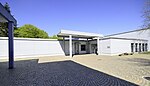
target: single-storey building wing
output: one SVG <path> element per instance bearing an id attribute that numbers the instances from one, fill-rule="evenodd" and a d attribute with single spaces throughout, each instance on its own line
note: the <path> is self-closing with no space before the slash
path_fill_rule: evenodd
<path id="1" fill-rule="evenodd" d="M 150 28 L 146 28 L 144 29 L 139 29 L 131 31 L 119 33 L 106 36 L 105 37 L 105 38 L 109 38 L 111 42 L 111 55 L 113 55 L 125 52 L 143 52 L 150 51 Z"/>
<path id="2" fill-rule="evenodd" d="M 73 53 L 74 55 L 79 54 L 96 53 L 96 51 L 98 55 L 117 55 L 123 53 L 140 52 L 150 51 L 150 33 L 150 29 L 140 29 L 138 30 L 137 30 L 126 32 L 116 34 L 105 36 L 104 36 L 100 34 L 96 34 L 90 33 L 86 34 L 85 32 L 74 31 L 66 30 L 61 30 L 58 34 L 59 37 L 63 37 L 63 47 L 64 51 L 68 56 L 68 54 L 72 56 Z M 69 40 L 66 38 L 67 36 L 69 39 Z M 69 47 L 68 49 L 68 45 L 70 45 Z M 69 49 L 70 51 L 68 51 Z M 90 35 L 91 34 L 93 35 Z M 86 39 L 83 39 L 84 38 Z M 70 53 L 71 52 L 71 55 Z"/>

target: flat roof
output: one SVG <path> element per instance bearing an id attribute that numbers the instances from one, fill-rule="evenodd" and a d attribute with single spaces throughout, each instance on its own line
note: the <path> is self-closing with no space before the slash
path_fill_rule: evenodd
<path id="1" fill-rule="evenodd" d="M 146 28 L 142 29 L 139 29 L 130 31 L 118 33 L 109 35 L 104 36 L 107 37 L 112 36 L 119 35 L 127 33 L 139 31 L 146 30 L 150 29 L 150 28 Z"/>
<path id="2" fill-rule="evenodd" d="M 103 35 L 94 33 L 84 32 L 77 31 L 67 30 L 61 30 L 57 35 L 57 36 L 62 37 L 69 37 L 69 35 L 71 35 L 76 38 L 92 38 L 99 37 L 103 37 Z"/>
<path id="3" fill-rule="evenodd" d="M 1 21 L 0 22 L 6 22 L 10 21 L 14 23 L 14 25 L 17 25 L 17 21 L 16 20 L 4 7 L 0 2 L 0 17 Z"/>
<path id="4" fill-rule="evenodd" d="M 130 38 L 126 38 L 114 37 L 105 37 L 100 40 L 112 39 L 116 39 L 127 40 L 131 40 L 144 41 L 149 41 L 145 39 L 140 39 Z"/>

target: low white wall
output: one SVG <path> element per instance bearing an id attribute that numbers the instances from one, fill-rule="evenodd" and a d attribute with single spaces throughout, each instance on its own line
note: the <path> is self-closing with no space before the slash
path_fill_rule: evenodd
<path id="1" fill-rule="evenodd" d="M 14 56 L 17 57 L 22 57 L 26 56 L 24 57 L 33 56 L 46 56 L 61 55 L 65 55 L 64 50 L 63 52 L 63 47 L 62 43 L 63 45 L 62 41 L 59 41 L 52 39 L 53 40 L 49 39 L 43 39 L 27 38 L 14 38 Z M 8 57 L 8 38 L 6 37 L 0 37 L 0 57 Z"/>

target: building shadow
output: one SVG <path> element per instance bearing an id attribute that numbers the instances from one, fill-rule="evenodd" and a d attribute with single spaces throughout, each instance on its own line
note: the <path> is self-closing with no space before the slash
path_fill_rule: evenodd
<path id="1" fill-rule="evenodd" d="M 33 59 L 35 60 L 30 60 L 16 61 L 15 64 L 15 68 L 13 69 L 7 69 L 8 63 L 6 62 L 1 62 L 0 65 L 0 85 L 3 86 L 138 86 L 135 84 L 122 79 L 115 77 L 99 71 L 95 70 L 92 69 L 77 63 L 69 60 L 69 61 L 50 62 L 46 63 L 38 63 L 38 59 Z"/>
<path id="2" fill-rule="evenodd" d="M 127 61 L 134 62 L 136 65 L 141 66 L 150 66 L 150 59 L 140 58 L 130 58 L 125 61 Z"/>
<path id="3" fill-rule="evenodd" d="M 68 51 L 66 50 L 64 45 L 64 41 L 60 40 L 58 40 L 62 50 L 63 50 L 63 51 L 66 57 L 67 56 L 70 54 L 66 52 Z M 69 46 L 69 45 L 68 44 L 68 46 Z"/>
<path id="4" fill-rule="evenodd" d="M 65 56 L 69 56 L 70 54 L 69 54 L 69 42 L 68 42 L 69 40 L 65 40 L 65 45 L 64 45 L 64 41 L 63 40 L 59 40 L 59 44 L 60 44 L 61 48 L 63 50 Z M 72 57 L 76 56 L 76 55 L 78 56 L 78 55 L 88 55 L 89 54 L 90 55 L 91 53 L 75 53 L 75 51 L 73 46 Z M 98 55 L 96 53 L 92 53 L 96 55 Z M 72 41 L 76 41 L 77 42 L 76 40 L 72 40 Z M 64 48 L 64 46 L 66 47 Z M 67 44 L 66 44 L 67 43 Z M 68 44 L 68 45 L 67 45 Z M 73 44 L 74 45 L 74 44 Z"/>

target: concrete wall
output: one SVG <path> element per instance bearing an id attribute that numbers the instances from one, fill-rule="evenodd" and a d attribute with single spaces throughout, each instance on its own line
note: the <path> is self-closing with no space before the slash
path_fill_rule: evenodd
<path id="1" fill-rule="evenodd" d="M 64 45 L 64 41 L 60 41 L 52 39 L 45 39 L 29 38 L 14 38 L 14 56 L 17 57 L 25 57 L 42 56 L 47 56 L 64 55 L 69 55 L 69 42 L 70 41 L 66 40 Z M 8 57 L 8 38 L 6 37 L 0 37 L 0 58 L 3 57 Z M 86 45 L 86 41 L 80 41 L 79 46 L 79 54 L 87 53 L 85 52 L 87 51 L 81 51 L 81 45 L 84 44 Z M 72 51 L 74 55 L 75 53 L 75 42 L 78 42 L 76 41 L 72 41 Z M 64 47 L 65 44 L 65 49 Z"/>
<path id="2" fill-rule="evenodd" d="M 47 56 L 58 55 L 62 55 L 69 54 L 69 41 L 65 41 L 65 44 L 61 41 L 48 39 L 44 39 L 26 38 L 14 38 L 14 53 L 15 57 L 19 57 L 26 56 L 24 57 L 31 56 Z M 100 53 L 103 55 L 113 55 L 127 52 L 131 52 L 131 43 L 143 43 L 143 41 L 128 40 L 120 39 L 102 39 L 104 40 L 100 40 Z M 150 29 L 146 30 L 127 33 L 115 35 L 109 36 L 111 37 L 126 38 L 143 39 L 148 40 L 148 49 L 150 52 Z M 0 37 L 0 57 L 8 57 L 8 38 L 6 37 Z M 80 50 L 81 44 L 86 44 L 86 41 L 80 41 L 79 48 L 79 50 L 80 54 L 85 53 L 87 52 L 83 51 Z M 97 44 L 97 40 L 93 40 L 95 41 L 90 41 L 89 46 L 90 46 L 89 50 L 92 54 L 91 48 L 91 44 Z M 73 54 L 75 54 L 75 47 L 74 45 L 76 41 L 74 41 L 72 42 L 73 46 Z M 63 46 L 65 45 L 65 49 Z"/>
<path id="3" fill-rule="evenodd" d="M 139 40 L 141 41 L 137 40 L 130 40 L 122 39 L 118 39 L 108 38 L 110 39 L 106 39 L 100 40 L 100 51 L 101 55 L 116 55 L 124 53 L 131 53 L 131 43 L 139 43 L 137 44 L 141 43 L 145 43 L 144 44 L 149 42 L 147 41 L 142 40 L 144 41 Z M 136 47 L 139 48 L 139 47 L 140 46 Z M 134 48 L 135 50 L 135 45 Z"/>
<path id="4" fill-rule="evenodd" d="M 128 40 L 116 39 L 110 39 L 111 41 L 111 55 L 121 54 L 122 53 L 127 53 L 125 52 L 130 53 L 131 51 L 131 44 L 132 40 Z"/>
<path id="5" fill-rule="evenodd" d="M 130 38 L 139 39 L 143 39 L 148 40 L 148 47 L 149 45 L 148 49 L 150 52 L 150 29 L 146 29 L 148 30 L 143 30 L 131 32 L 127 33 L 121 34 L 111 36 L 109 37 L 113 37 L 126 38 Z"/>
<path id="6" fill-rule="evenodd" d="M 100 40 L 100 54 L 103 55 L 110 55 L 111 53 L 111 40 L 109 39 L 105 40 Z"/>
<path id="7" fill-rule="evenodd" d="M 61 55 L 65 55 L 64 51 L 63 50 L 62 43 L 63 45 L 62 41 L 53 40 L 47 39 L 35 39 L 27 38 L 29 39 L 25 38 L 14 38 L 14 56 L 17 57 L 22 57 L 26 56 L 24 57 L 33 56 L 46 56 Z M 8 39 L 5 37 L 0 37 L 0 57 L 8 57 Z"/>
<path id="8" fill-rule="evenodd" d="M 111 39 L 111 55 L 117 55 L 123 53 L 131 53 L 131 43 L 135 43 L 133 44 L 138 43 L 137 49 L 139 52 L 139 43 L 149 43 L 146 41 L 135 40 L 131 40 L 117 39 Z M 134 46 L 134 53 L 135 51 L 135 44 Z"/>

